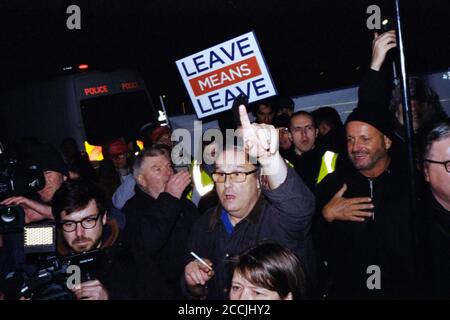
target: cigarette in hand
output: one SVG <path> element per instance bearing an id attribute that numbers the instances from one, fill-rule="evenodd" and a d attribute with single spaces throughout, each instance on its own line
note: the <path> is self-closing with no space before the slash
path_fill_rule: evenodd
<path id="1" fill-rule="evenodd" d="M 204 265 L 211 271 L 213 270 L 211 266 L 206 263 L 203 259 L 198 256 L 198 255 L 191 251 L 190 254 L 201 263 Z"/>

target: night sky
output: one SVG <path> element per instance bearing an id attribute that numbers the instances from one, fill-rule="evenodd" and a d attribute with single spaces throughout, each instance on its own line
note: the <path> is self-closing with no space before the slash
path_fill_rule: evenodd
<path id="1" fill-rule="evenodd" d="M 1 29 L 0 43 L 2 72 L 0 78 L 2 91 L 26 82 L 49 78 L 60 74 L 64 66 L 88 63 L 92 69 L 111 70 L 120 67 L 133 67 L 141 72 L 154 99 L 163 94 L 167 96 L 169 111 L 179 113 L 182 100 L 189 106 L 191 104 L 175 64 L 176 60 L 253 30 L 256 34 L 275 84 L 280 93 L 292 96 L 358 84 L 368 64 L 371 51 L 372 32 L 366 28 L 366 8 L 372 4 L 379 4 L 385 17 L 392 16 L 393 1 L 357 0 L 332 1 L 218 0 L 170 0 L 124 1 L 102 0 L 80 1 L 7 1 L 0 3 Z M 402 0 L 409 72 L 417 73 L 447 70 L 450 66 L 450 0 L 410 1 Z M 67 30 L 66 25 L 66 7 L 75 3 L 81 7 L 81 30 Z"/>

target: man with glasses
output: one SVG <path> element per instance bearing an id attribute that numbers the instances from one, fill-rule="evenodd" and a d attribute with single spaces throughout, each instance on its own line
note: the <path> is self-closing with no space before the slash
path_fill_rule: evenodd
<path id="1" fill-rule="evenodd" d="M 448 245 L 450 238 L 450 117 L 446 120 L 435 125 L 429 133 L 425 136 L 423 158 L 423 166 L 425 178 L 429 185 L 430 192 L 427 196 L 427 210 L 424 218 L 426 219 L 425 245 L 425 263 L 427 267 L 425 275 L 427 280 L 429 297 L 441 299 L 450 299 L 450 275 L 448 271 L 450 270 L 450 249 Z"/>
<path id="2" fill-rule="evenodd" d="M 316 178 L 319 172 L 321 162 L 322 152 L 316 147 L 316 140 L 318 136 L 318 131 L 313 118 L 307 111 L 298 111 L 291 116 L 289 127 L 290 137 L 294 145 L 294 152 L 288 155 L 288 160 L 293 164 L 296 171 L 302 178 L 310 190 L 314 192 L 316 183 Z"/>
<path id="3" fill-rule="evenodd" d="M 58 253 L 64 256 L 74 253 L 87 252 L 96 249 L 102 249 L 107 258 L 99 260 L 89 273 L 92 280 L 85 281 L 75 286 L 72 290 L 76 299 L 85 300 L 132 299 L 160 298 L 155 294 L 154 288 L 160 285 L 156 277 L 151 274 L 155 272 L 155 266 L 133 258 L 128 249 L 119 240 L 118 227 L 108 221 L 106 214 L 106 203 L 103 191 L 92 182 L 80 179 L 65 182 L 55 194 L 53 200 L 52 212 L 60 232 L 60 237 L 62 241 L 58 241 Z"/>
<path id="4" fill-rule="evenodd" d="M 69 176 L 68 169 L 61 156 L 54 148 L 49 145 L 41 145 L 37 144 L 32 146 L 34 150 L 22 161 L 28 166 L 32 165 L 42 170 L 45 178 L 45 185 L 43 189 L 38 191 L 36 195 L 18 196 L 9 197 L 0 202 L 0 205 L 19 205 L 24 209 L 25 215 L 25 223 L 42 223 L 42 221 L 53 218 L 51 209 L 53 196 L 56 191 Z M 0 247 L 0 261 L 4 261 L 7 263 L 1 263 L 0 268 L 0 274 L 9 269 L 16 269 L 20 268 L 25 269 L 34 268 L 26 260 L 24 252 L 23 232 L 0 235 L 3 240 L 3 248 Z M 2 256 L 5 256 L 4 260 Z"/>
<path id="5" fill-rule="evenodd" d="M 229 264 L 242 251 L 264 239 L 273 240 L 295 252 L 312 276 L 314 271 L 312 243 L 309 231 L 314 210 L 314 197 L 293 169 L 289 168 L 278 152 L 278 132 L 273 126 L 262 124 L 250 124 L 245 106 L 240 106 L 240 119 L 242 126 L 243 147 L 227 146 L 221 151 L 217 145 L 216 152 L 215 170 L 212 175 L 220 203 L 217 207 L 205 213 L 194 225 L 190 238 L 188 252 L 193 252 L 203 258 L 210 267 L 209 268 L 197 260 L 189 259 L 185 269 L 185 278 L 186 292 L 191 298 L 228 299 L 231 280 Z"/>
<path id="6" fill-rule="evenodd" d="M 323 145 L 318 144 L 318 135 L 319 131 L 312 115 L 305 111 L 298 111 L 291 116 L 289 127 L 290 132 L 289 136 L 294 146 L 293 151 L 286 154 L 286 158 L 292 163 L 296 171 L 314 194 L 317 184 L 318 184 L 330 173 L 335 171 L 338 155 L 332 149 L 328 149 Z"/>

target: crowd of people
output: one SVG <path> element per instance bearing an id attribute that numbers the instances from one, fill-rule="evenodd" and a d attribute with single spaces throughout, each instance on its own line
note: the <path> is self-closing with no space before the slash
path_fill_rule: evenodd
<path id="1" fill-rule="evenodd" d="M 58 227 L 57 254 L 63 257 L 98 249 L 103 250 L 107 257 L 89 276 L 70 290 L 75 299 L 101 300 L 112 299 L 228 299 L 232 300 L 369 299 L 450 298 L 450 248 L 447 244 L 450 237 L 450 120 L 440 105 L 436 93 L 420 78 L 410 78 L 410 93 L 414 130 L 416 173 L 408 171 L 408 157 L 399 87 L 393 87 L 387 76 L 386 53 L 397 45 L 395 31 L 375 35 L 370 66 L 360 85 L 357 106 L 343 122 L 335 108 L 323 107 L 312 112 L 294 111 L 294 102 L 288 98 L 259 101 L 251 106 L 255 121 L 251 124 L 245 105 L 239 108 L 239 125 L 241 144 L 224 145 L 212 144 L 206 148 L 214 155 L 215 163 L 211 166 L 194 163 L 186 170 L 175 170 L 171 156 L 173 144 L 169 127 L 157 126 L 143 132 L 144 149 L 139 151 L 134 143 L 120 137 L 103 145 L 104 159 L 96 169 L 72 138 L 62 140 L 59 152 L 33 141 L 22 151 L 22 158 L 37 165 L 44 174 L 45 186 L 35 197 L 15 196 L 2 200 L 1 205 L 20 205 L 24 210 L 27 225 L 51 220 Z M 19 269 L 31 275 L 37 268 L 25 258 L 22 234 L 0 234 L 0 275 L 3 279 L 12 271 Z M 0 285 L 0 297 L 7 298 L 15 297 Z M 412 183 L 418 187 L 414 198 L 410 191 Z M 201 178 L 194 179 L 195 170 L 201 173 Z M 205 183 L 212 187 L 204 192 Z"/>

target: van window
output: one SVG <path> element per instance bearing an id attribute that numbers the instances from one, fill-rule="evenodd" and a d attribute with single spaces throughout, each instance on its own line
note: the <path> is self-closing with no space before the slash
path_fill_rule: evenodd
<path id="1" fill-rule="evenodd" d="M 156 117 L 145 91 L 138 91 L 132 92 L 101 96 L 80 101 L 80 107 L 88 143 L 92 145 L 101 145 L 110 140 L 123 137 L 135 140 L 139 137 L 139 131 L 142 126 L 149 122 L 156 123 Z"/>

